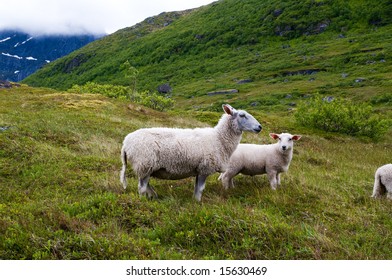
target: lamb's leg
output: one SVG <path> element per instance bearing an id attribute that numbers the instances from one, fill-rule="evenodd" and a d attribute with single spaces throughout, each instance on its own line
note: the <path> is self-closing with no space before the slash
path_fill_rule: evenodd
<path id="1" fill-rule="evenodd" d="M 194 191 L 194 197 L 197 201 L 201 201 L 201 199 L 202 193 L 205 187 L 205 184 L 207 176 L 199 175 L 195 177 L 197 178 L 196 179 Z"/>
<path id="2" fill-rule="evenodd" d="M 391 192 L 387 192 L 387 199 L 388 199 L 392 200 L 392 193 Z"/>
<path id="3" fill-rule="evenodd" d="M 373 193 L 371 197 L 376 198 L 382 197 L 381 196 L 383 192 L 383 189 L 381 184 L 380 179 L 378 175 L 377 176 L 376 174 L 375 179 L 373 190 Z"/>
<path id="4" fill-rule="evenodd" d="M 138 187 L 139 193 L 141 196 L 147 194 L 148 198 L 157 197 L 157 195 L 153 188 L 149 185 L 149 182 L 150 176 L 148 176 L 144 178 L 143 179 L 139 178 L 139 182 Z"/>
<path id="5" fill-rule="evenodd" d="M 221 175 L 222 184 L 226 190 L 229 188 L 234 188 L 233 177 L 237 174 L 233 174 L 229 171 L 227 171 Z"/>
<path id="6" fill-rule="evenodd" d="M 272 171 L 268 172 L 268 177 L 270 184 L 271 188 L 274 190 L 276 190 L 277 186 L 277 172 L 275 171 Z"/>
<path id="7" fill-rule="evenodd" d="M 276 174 L 277 184 L 278 189 L 279 188 L 281 183 L 280 180 L 280 173 L 278 173 Z"/>

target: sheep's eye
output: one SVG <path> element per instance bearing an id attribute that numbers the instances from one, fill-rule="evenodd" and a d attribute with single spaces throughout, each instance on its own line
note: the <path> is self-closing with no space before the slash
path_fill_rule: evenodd
<path id="1" fill-rule="evenodd" d="M 289 141 L 292 141 L 292 138 L 290 138 Z"/>
<path id="2" fill-rule="evenodd" d="M 245 116 L 245 113 L 241 113 L 238 115 L 242 118 L 246 117 Z"/>

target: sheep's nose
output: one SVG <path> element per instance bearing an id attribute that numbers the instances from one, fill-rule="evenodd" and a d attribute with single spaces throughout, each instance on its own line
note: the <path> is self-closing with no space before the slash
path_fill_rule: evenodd
<path id="1" fill-rule="evenodd" d="M 262 126 L 261 125 L 257 125 L 259 126 L 253 130 L 258 133 L 259 132 L 262 130 Z"/>
<path id="2" fill-rule="evenodd" d="M 286 146 L 282 146 L 282 150 L 284 151 L 288 148 Z"/>

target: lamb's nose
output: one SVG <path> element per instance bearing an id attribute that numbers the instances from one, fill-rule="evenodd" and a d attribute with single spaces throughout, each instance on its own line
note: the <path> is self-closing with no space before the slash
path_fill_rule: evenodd
<path id="1" fill-rule="evenodd" d="M 284 151 L 288 148 L 286 146 L 282 146 L 282 150 Z"/>
<path id="2" fill-rule="evenodd" d="M 254 129 L 256 132 L 260 132 L 262 130 L 262 126 L 260 124 L 258 127 Z"/>

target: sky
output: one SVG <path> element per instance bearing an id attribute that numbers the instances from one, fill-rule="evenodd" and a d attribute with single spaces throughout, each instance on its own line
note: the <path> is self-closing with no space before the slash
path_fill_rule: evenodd
<path id="1" fill-rule="evenodd" d="M 81 34 L 85 33 L 102 34 L 110 34 L 120 29 L 132 26 L 142 21 L 148 17 L 157 15 L 162 12 L 179 11 L 187 9 L 199 7 L 214 2 L 214 0 L 11 0 L 0 0 L 0 7 L 3 7 L 0 18 L 0 30 L 9 29 L 16 29 L 34 35 L 63 34 Z"/>

